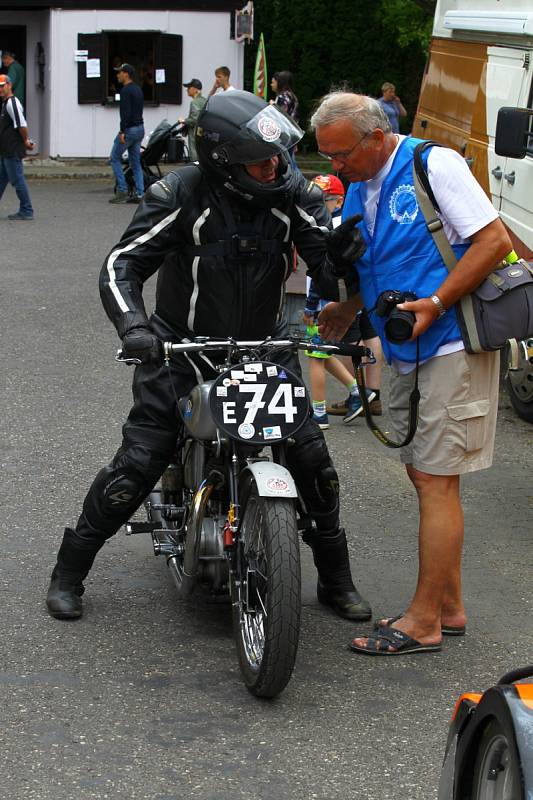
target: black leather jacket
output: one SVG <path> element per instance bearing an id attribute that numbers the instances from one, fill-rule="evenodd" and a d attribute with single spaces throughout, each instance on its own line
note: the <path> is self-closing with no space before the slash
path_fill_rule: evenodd
<path id="1" fill-rule="evenodd" d="M 105 310 L 122 338 L 129 329 L 148 324 L 142 296 L 143 283 L 158 270 L 155 315 L 180 339 L 198 336 L 213 336 L 258 339 L 281 332 L 284 324 L 285 282 L 292 270 L 291 245 L 293 241 L 325 299 L 339 299 L 338 281 L 330 271 L 326 258 L 325 236 L 330 220 L 320 189 L 302 177 L 296 181 L 293 195 L 279 207 L 260 209 L 229 202 L 208 181 L 198 165 L 190 165 L 171 173 L 151 187 L 122 238 L 105 260 L 100 277 L 100 293 Z"/>

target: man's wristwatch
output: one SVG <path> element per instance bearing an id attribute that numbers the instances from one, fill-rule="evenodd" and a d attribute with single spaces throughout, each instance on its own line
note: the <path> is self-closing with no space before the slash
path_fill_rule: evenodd
<path id="1" fill-rule="evenodd" d="M 443 304 L 439 297 L 436 295 L 431 295 L 430 300 L 434 303 L 437 308 L 439 312 L 438 318 L 439 318 L 446 314 L 446 309 Z"/>

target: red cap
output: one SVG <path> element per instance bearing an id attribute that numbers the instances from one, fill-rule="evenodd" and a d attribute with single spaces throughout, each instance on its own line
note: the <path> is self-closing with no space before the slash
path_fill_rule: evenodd
<path id="1" fill-rule="evenodd" d="M 12 83 L 8 75 L 6 74 L 0 74 L 0 86 L 1 86 Z"/>
<path id="2" fill-rule="evenodd" d="M 321 188 L 326 196 L 340 196 L 344 197 L 345 193 L 345 190 L 341 180 L 335 175 L 327 174 L 329 175 L 319 175 L 313 178 L 313 182 Z"/>

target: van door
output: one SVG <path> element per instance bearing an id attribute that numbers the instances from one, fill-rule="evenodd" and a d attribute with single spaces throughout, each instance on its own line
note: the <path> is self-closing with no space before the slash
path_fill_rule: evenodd
<path id="1" fill-rule="evenodd" d="M 533 146 L 531 142 L 528 154 L 523 160 L 505 158 L 494 153 L 494 141 L 498 109 L 504 106 L 531 107 L 532 97 L 531 52 L 520 48 L 488 47 L 487 81 L 487 129 L 489 136 L 489 180 L 493 203 L 500 213 L 502 219 L 510 231 L 514 245 L 520 255 L 531 258 L 533 249 Z"/>

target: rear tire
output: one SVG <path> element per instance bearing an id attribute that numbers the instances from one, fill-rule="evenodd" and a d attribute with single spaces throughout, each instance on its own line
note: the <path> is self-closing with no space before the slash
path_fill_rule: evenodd
<path id="1" fill-rule="evenodd" d="M 299 545 L 295 505 L 293 500 L 259 496 L 255 481 L 251 479 L 244 503 L 239 535 L 236 541 L 236 561 L 231 583 L 233 610 L 233 623 L 239 661 L 244 681 L 250 692 L 259 697 L 274 698 L 285 688 L 293 672 L 297 651 L 300 625 L 301 587 Z"/>
<path id="2" fill-rule="evenodd" d="M 493 719 L 486 727 L 481 737 L 475 763 L 471 796 L 472 800 L 515 800 L 522 797 L 520 770 L 515 744 L 510 739 L 504 728 L 498 720 Z"/>

